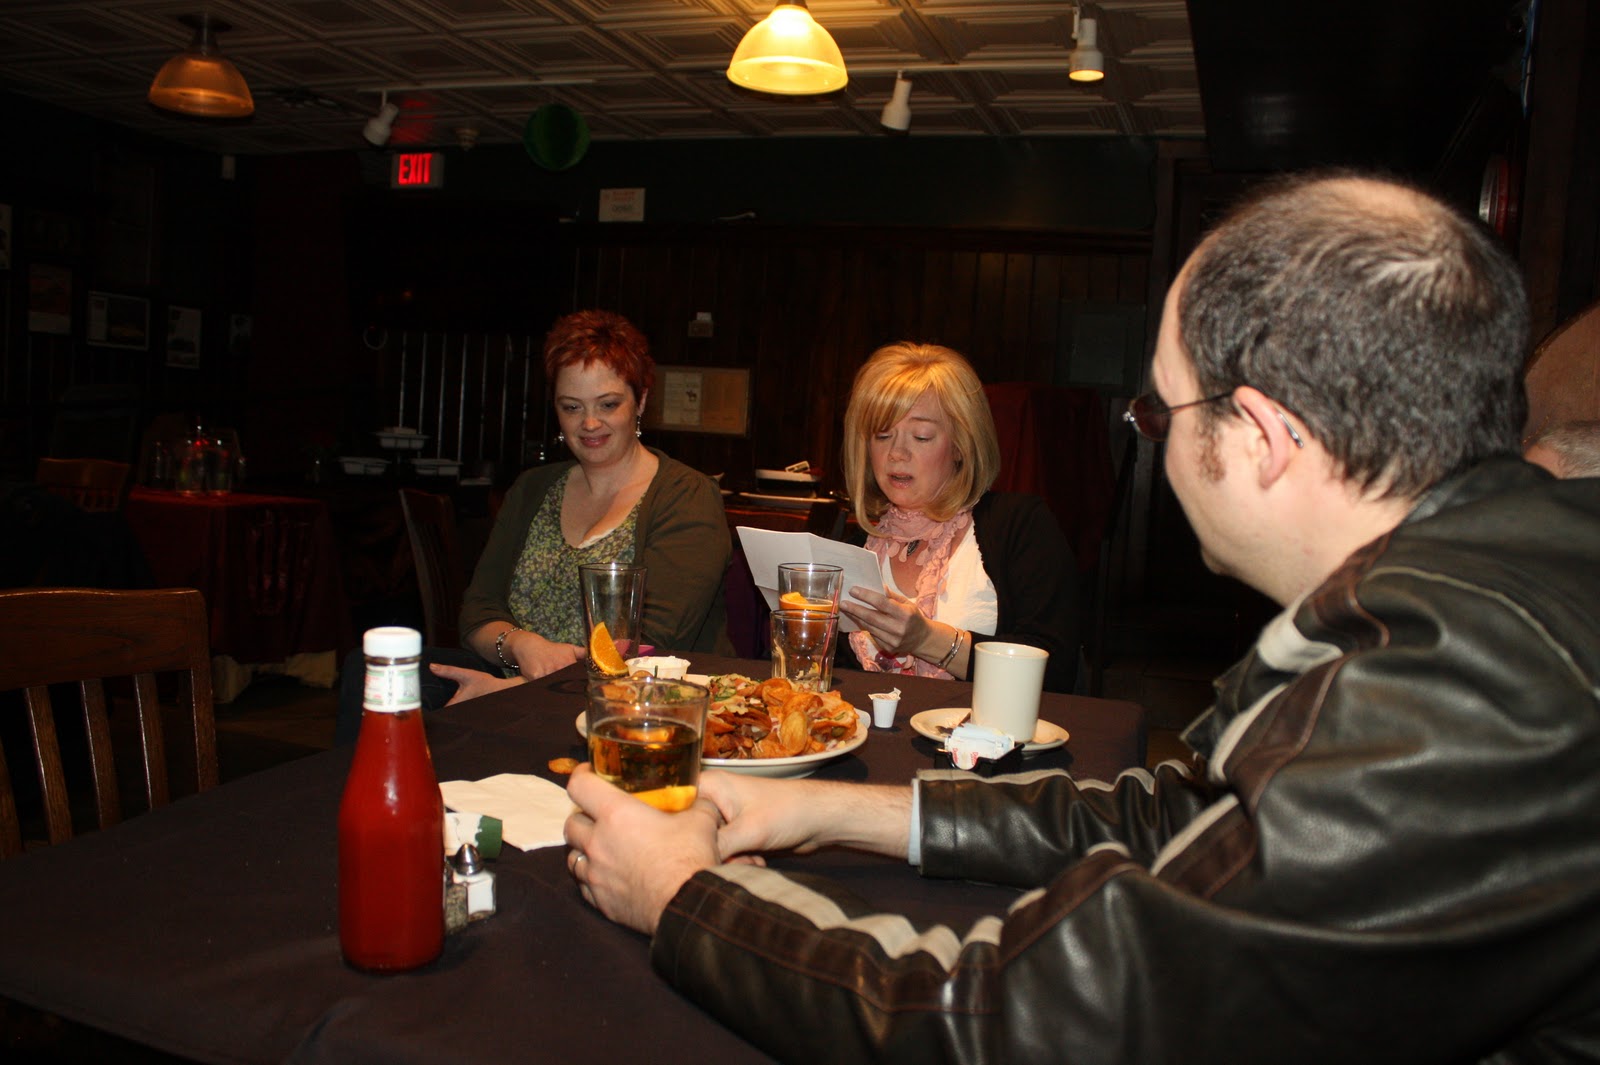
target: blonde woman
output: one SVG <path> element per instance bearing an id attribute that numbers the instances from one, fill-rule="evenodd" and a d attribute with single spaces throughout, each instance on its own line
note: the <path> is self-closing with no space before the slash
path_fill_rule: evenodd
<path id="1" fill-rule="evenodd" d="M 841 602 L 841 610 L 862 627 L 847 640 L 851 651 L 864 669 L 967 680 L 974 641 L 988 638 L 1037 646 L 1050 652 L 1045 688 L 1070 692 L 1075 679 L 1079 646 L 1076 568 L 1070 548 L 1043 499 L 1032 495 L 990 492 L 1000 464 L 994 424 L 979 378 L 961 354 L 943 346 L 901 342 L 878 349 L 857 373 L 845 417 L 844 468 L 859 524 L 870 533 L 866 546 L 879 557 L 887 593 L 855 586 Z"/>

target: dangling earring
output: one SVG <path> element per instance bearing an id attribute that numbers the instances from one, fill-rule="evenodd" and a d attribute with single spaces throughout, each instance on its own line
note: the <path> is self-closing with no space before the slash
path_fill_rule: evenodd
<path id="1" fill-rule="evenodd" d="M 558 432 L 556 437 L 556 441 L 560 444 L 565 444 L 565 437 L 564 432 Z"/>
<path id="2" fill-rule="evenodd" d="M 636 428 L 635 432 L 636 438 L 642 438 L 642 413 L 636 419 Z"/>

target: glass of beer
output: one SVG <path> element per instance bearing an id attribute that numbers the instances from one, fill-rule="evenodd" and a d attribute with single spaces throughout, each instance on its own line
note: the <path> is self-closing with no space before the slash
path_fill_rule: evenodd
<path id="1" fill-rule="evenodd" d="M 650 804 L 671 813 L 689 808 L 697 796 L 703 735 L 709 699 L 707 687 L 685 681 L 650 678 L 596 678 L 589 680 L 585 722 L 590 760 L 595 771 L 603 778 Z"/>

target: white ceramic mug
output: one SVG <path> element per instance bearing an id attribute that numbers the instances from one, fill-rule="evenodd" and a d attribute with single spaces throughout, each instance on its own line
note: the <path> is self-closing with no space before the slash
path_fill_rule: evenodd
<path id="1" fill-rule="evenodd" d="M 1040 699 L 1048 652 L 1029 645 L 1000 642 L 983 642 L 975 645 L 973 650 L 974 680 L 972 699 L 972 720 L 974 724 L 997 730 L 1010 736 L 1020 745 L 1032 741 L 1037 727 Z"/>

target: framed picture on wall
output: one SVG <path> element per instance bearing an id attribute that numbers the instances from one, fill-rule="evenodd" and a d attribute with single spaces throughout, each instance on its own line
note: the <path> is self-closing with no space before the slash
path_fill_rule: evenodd
<path id="1" fill-rule="evenodd" d="M 657 385 L 644 412 L 643 423 L 647 428 L 729 435 L 746 435 L 748 431 L 748 414 L 750 375 L 749 369 L 657 365 Z"/>
<path id="2" fill-rule="evenodd" d="M 169 367 L 198 369 L 200 359 L 202 312 L 198 309 L 169 305 L 167 318 L 166 363 Z"/>
<path id="3" fill-rule="evenodd" d="M 69 268 L 35 263 L 29 266 L 28 329 L 33 332 L 68 336 L 71 330 L 72 273 Z"/>
<path id="4" fill-rule="evenodd" d="M 234 314 L 229 317 L 228 353 L 231 357 L 240 358 L 248 357 L 250 351 L 252 331 L 252 316 L 242 314 Z"/>
<path id="5" fill-rule="evenodd" d="M 90 291 L 87 298 L 87 315 L 86 338 L 88 343 L 99 346 L 140 350 L 147 350 L 149 343 L 149 301 L 142 298 Z"/>

